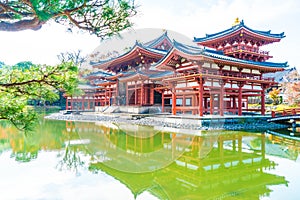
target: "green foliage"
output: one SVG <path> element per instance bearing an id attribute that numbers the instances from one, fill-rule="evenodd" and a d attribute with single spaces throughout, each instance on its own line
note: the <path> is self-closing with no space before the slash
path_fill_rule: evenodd
<path id="1" fill-rule="evenodd" d="M 33 99 L 44 101 L 53 101 L 59 98 L 59 90 L 63 90 L 67 94 L 71 95 L 77 91 L 78 78 L 78 68 L 72 63 L 63 63 L 56 66 L 33 65 L 25 69 L 16 66 L 10 67 L 8 66 L 0 68 L 0 119 L 8 120 L 14 124 L 17 128 L 22 129 L 29 130 L 37 117 L 37 115 L 32 109 L 28 109 L 27 104 L 28 100 Z"/>
<path id="2" fill-rule="evenodd" d="M 0 13 L 0 30 L 7 31 L 16 31 L 28 29 L 38 30 L 47 22 L 52 19 L 56 22 L 65 25 L 70 29 L 74 27 L 78 28 L 96 35 L 102 38 L 116 34 L 120 31 L 125 29 L 131 26 L 130 18 L 136 14 L 136 8 L 134 4 L 134 0 L 75 0 L 66 0 L 62 1 L 56 0 L 29 0 L 15 0 L 13 1 L 6 1 L 6 3 L 1 3 L 4 1 L 0 1 Z"/>
<path id="3" fill-rule="evenodd" d="M 269 95 L 271 99 L 272 99 L 274 104 L 276 105 L 280 103 L 280 99 L 279 95 L 280 93 L 280 89 L 273 88 L 272 91 L 269 92 Z"/>
<path id="4" fill-rule="evenodd" d="M 23 61 L 25 62 L 20 62 L 14 65 L 13 67 L 14 69 L 18 69 L 22 71 L 24 71 L 30 69 L 33 64 L 32 62 L 28 61 Z"/>

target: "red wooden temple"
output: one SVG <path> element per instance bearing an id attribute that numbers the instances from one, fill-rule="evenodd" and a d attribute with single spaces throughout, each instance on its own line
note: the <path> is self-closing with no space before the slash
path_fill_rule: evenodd
<path id="1" fill-rule="evenodd" d="M 81 98 L 81 105 L 85 104 L 85 99 L 93 98 L 94 104 L 88 109 L 105 106 L 159 106 L 162 112 L 169 112 L 175 115 L 179 113 L 188 113 L 201 116 L 208 114 L 217 114 L 222 116 L 226 114 L 241 114 L 251 112 L 260 112 L 263 116 L 265 112 L 265 90 L 276 83 L 273 78 L 264 78 L 263 74 L 281 71 L 287 67 L 287 63 L 266 62 L 270 57 L 269 52 L 260 50 L 261 46 L 279 41 L 285 37 L 284 33 L 274 34 L 269 31 L 260 31 L 249 28 L 241 21 L 237 20 L 231 28 L 214 34 L 207 34 L 202 38 L 194 38 L 195 46 L 186 45 L 169 38 L 167 32 L 152 41 L 143 44 L 138 42 L 127 52 L 115 58 L 93 63 L 93 67 L 99 71 L 86 77 L 95 88 L 95 92 L 91 97 Z M 248 98 L 261 98 L 261 107 L 257 109 L 248 109 Z M 73 99 L 69 97 L 67 104 L 67 109 L 71 109 Z M 83 105 L 82 110 L 87 109 Z"/>

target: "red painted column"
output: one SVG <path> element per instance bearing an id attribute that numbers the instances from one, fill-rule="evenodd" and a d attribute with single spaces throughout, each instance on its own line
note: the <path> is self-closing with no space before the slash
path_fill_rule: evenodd
<path id="1" fill-rule="evenodd" d="M 88 96 L 87 99 L 88 97 L 87 104 L 87 109 L 90 110 L 90 100 Z"/>
<path id="2" fill-rule="evenodd" d="M 105 103 L 104 101 L 106 107 L 107 104 L 107 89 L 105 85 Z"/>
<path id="3" fill-rule="evenodd" d="M 68 102 L 69 104 L 68 100 L 68 96 L 66 96 L 66 110 L 68 110 Z"/>
<path id="4" fill-rule="evenodd" d="M 126 98 L 125 96 L 126 100 L 125 102 L 127 103 L 124 103 L 128 106 L 129 105 L 128 96 L 129 95 L 128 88 L 128 81 L 126 84 Z"/>
<path id="5" fill-rule="evenodd" d="M 210 115 L 213 115 L 214 103 L 214 94 L 210 94 Z"/>
<path id="6" fill-rule="evenodd" d="M 162 92 L 162 101 L 161 105 L 162 103 L 162 108 L 161 109 L 163 113 L 164 111 L 164 89 Z"/>
<path id="7" fill-rule="evenodd" d="M 149 86 L 145 87 L 144 88 L 144 104 L 148 105 L 146 104 L 150 103 L 148 101 L 149 97 L 148 99 L 149 93 Z"/>
<path id="8" fill-rule="evenodd" d="M 199 83 L 199 90 L 198 88 L 199 92 L 199 115 L 202 116 L 203 116 L 203 80 L 201 76 L 198 83 Z"/>
<path id="9" fill-rule="evenodd" d="M 135 91 L 134 89 L 135 93 L 135 97 L 134 95 L 135 99 L 135 105 L 137 105 L 138 101 L 138 95 L 137 90 L 138 92 L 137 87 L 137 81 L 135 81 Z"/>
<path id="10" fill-rule="evenodd" d="M 73 108 L 73 97 L 71 95 L 70 104 L 70 110 L 74 109 Z"/>
<path id="11" fill-rule="evenodd" d="M 241 116 L 242 114 L 242 87 L 239 87 L 238 102 L 238 115 Z"/>
<path id="12" fill-rule="evenodd" d="M 110 85 L 108 88 L 108 98 L 107 105 L 110 106 L 112 106 L 110 104 L 110 100 L 112 95 L 112 91 Z"/>
<path id="13" fill-rule="evenodd" d="M 116 83 L 115 94 L 115 105 L 118 105 L 120 103 L 118 102 L 119 96 L 119 82 L 118 79 Z"/>
<path id="14" fill-rule="evenodd" d="M 175 85 L 172 85 L 172 114 L 175 115 L 176 115 L 176 92 Z"/>
<path id="15" fill-rule="evenodd" d="M 141 107 L 144 103 L 144 85 L 142 81 L 141 84 L 141 103 L 140 101 Z"/>
<path id="16" fill-rule="evenodd" d="M 265 115 L 265 87 L 266 86 L 262 85 L 261 98 L 261 115 Z"/>
<path id="17" fill-rule="evenodd" d="M 84 101 L 85 97 L 83 95 L 81 99 L 81 105 L 83 111 L 84 109 Z"/>
<path id="18" fill-rule="evenodd" d="M 220 116 L 223 116 L 224 114 L 224 86 L 225 84 L 221 79 L 220 84 L 220 93 L 219 104 Z"/>
<path id="19" fill-rule="evenodd" d="M 242 82 L 238 82 L 237 84 L 239 88 L 238 91 L 238 115 L 241 116 L 242 114 L 242 88 L 244 85 L 244 83 Z"/>
<path id="20" fill-rule="evenodd" d="M 152 84 L 150 87 L 150 105 L 154 105 L 154 89 Z"/>

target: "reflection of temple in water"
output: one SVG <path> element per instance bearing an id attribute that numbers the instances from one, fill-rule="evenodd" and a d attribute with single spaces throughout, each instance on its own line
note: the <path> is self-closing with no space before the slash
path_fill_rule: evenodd
<path id="1" fill-rule="evenodd" d="M 276 164 L 265 157 L 266 151 L 266 139 L 265 134 L 261 134 L 234 132 L 226 132 L 212 133 L 206 132 L 198 133 L 198 136 L 178 134 L 157 131 L 152 128 L 138 127 L 131 127 L 126 132 L 116 125 L 97 125 L 86 128 L 80 127 L 80 124 L 76 123 L 76 131 L 80 132 L 82 139 L 90 138 L 90 142 L 87 146 L 90 151 L 93 155 L 94 161 L 90 166 L 90 170 L 96 172 L 100 170 L 114 177 L 131 190 L 135 197 L 143 192 L 147 191 L 160 199 L 245 199 L 260 199 L 260 197 L 269 195 L 271 191 L 269 186 L 289 183 L 283 177 L 267 173 L 268 169 L 275 168 Z M 137 173 L 132 172 L 135 168 Z M 89 134 L 93 132 L 97 134 Z"/>
<path id="2" fill-rule="evenodd" d="M 267 131 L 267 135 L 270 142 L 271 140 L 271 144 L 268 145 L 268 152 L 270 155 L 274 155 L 280 157 L 281 157 L 292 160 L 297 160 L 299 157 L 300 147 L 300 143 L 299 132 L 296 133 L 299 134 L 295 137 L 296 134 L 287 129 L 283 129 L 285 130 L 281 130 Z M 293 133 L 293 135 L 290 134 Z"/>

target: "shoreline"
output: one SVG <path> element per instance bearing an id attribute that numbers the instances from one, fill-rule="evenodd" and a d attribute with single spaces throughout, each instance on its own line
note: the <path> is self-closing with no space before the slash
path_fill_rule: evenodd
<path id="1" fill-rule="evenodd" d="M 106 115 L 97 113 L 85 113 L 78 115 L 70 114 L 54 113 L 44 117 L 47 119 L 69 121 L 92 122 L 101 122 L 122 123 L 134 125 L 149 126 L 157 126 L 180 129 L 203 130 L 218 130 L 247 131 L 263 131 L 279 129 L 289 127 L 286 125 L 271 123 L 267 122 L 268 117 L 260 116 L 252 116 L 238 117 L 234 116 L 216 117 L 217 116 L 211 117 L 201 118 L 190 116 L 182 116 L 160 115 L 142 116 L 138 117 L 133 115 L 115 114 Z"/>

